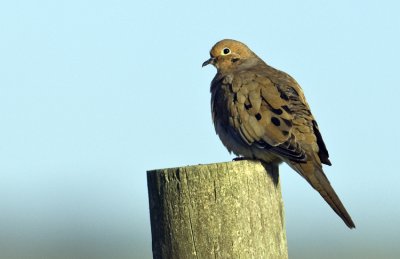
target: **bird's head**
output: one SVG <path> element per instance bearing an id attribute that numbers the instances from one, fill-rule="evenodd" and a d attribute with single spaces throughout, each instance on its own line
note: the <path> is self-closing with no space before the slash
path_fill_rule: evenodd
<path id="1" fill-rule="evenodd" d="M 252 59 L 257 58 L 257 56 L 244 44 L 238 41 L 229 39 L 225 39 L 216 43 L 212 48 L 210 52 L 210 58 L 202 64 L 203 67 L 209 64 L 211 64 L 215 66 L 219 72 L 226 72 L 234 70 L 241 65 Z"/>

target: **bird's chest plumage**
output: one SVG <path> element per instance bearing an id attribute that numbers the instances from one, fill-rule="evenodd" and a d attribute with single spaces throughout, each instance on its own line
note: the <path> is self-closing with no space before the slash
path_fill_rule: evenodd
<path id="1" fill-rule="evenodd" d="M 229 152 L 233 152 L 237 155 L 241 155 L 240 148 L 243 144 L 240 138 L 235 137 L 237 134 L 232 124 L 231 117 L 232 113 L 231 106 L 234 100 L 234 93 L 230 90 L 230 86 L 225 79 L 220 81 L 212 84 L 211 91 L 212 96 L 211 103 L 212 116 L 214 125 L 216 132 L 224 145 L 229 151 Z"/>
<path id="2" fill-rule="evenodd" d="M 260 89 L 257 84 L 251 84 L 252 79 L 245 75 L 241 77 L 235 77 L 232 75 L 228 75 L 219 80 L 214 80 L 211 88 L 212 98 L 211 103 L 213 120 L 216 132 L 224 145 L 229 151 L 241 156 L 249 158 L 261 158 L 257 156 L 257 147 L 245 141 L 243 134 L 244 119 L 247 122 L 252 119 L 256 119 L 256 113 L 252 114 L 253 107 L 261 106 L 256 102 L 261 102 L 260 93 Z M 268 152 L 263 151 L 263 160 L 269 161 L 273 160 L 268 156 Z M 253 103 L 250 103 L 250 96 L 256 96 L 257 94 L 259 101 L 253 98 Z M 246 80 L 246 88 L 243 87 L 242 80 Z"/>

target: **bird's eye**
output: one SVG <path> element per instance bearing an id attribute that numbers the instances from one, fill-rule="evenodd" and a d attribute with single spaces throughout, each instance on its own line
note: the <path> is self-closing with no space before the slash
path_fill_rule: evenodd
<path id="1" fill-rule="evenodd" d="M 229 48 L 225 48 L 222 50 L 222 54 L 225 55 L 229 54 L 231 51 Z"/>

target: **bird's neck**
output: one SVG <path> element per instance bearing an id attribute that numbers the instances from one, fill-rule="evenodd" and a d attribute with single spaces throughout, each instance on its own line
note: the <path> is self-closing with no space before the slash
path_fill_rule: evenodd
<path id="1" fill-rule="evenodd" d="M 232 66 L 220 68 L 218 70 L 219 77 L 225 77 L 226 75 L 233 74 L 245 70 L 250 70 L 254 69 L 265 68 L 269 66 L 263 61 L 257 57 L 253 57 L 249 58 L 240 60 L 237 64 L 233 64 Z"/>

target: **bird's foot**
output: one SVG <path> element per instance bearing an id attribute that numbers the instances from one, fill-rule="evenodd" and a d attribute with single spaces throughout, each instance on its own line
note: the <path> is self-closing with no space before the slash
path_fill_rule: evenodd
<path id="1" fill-rule="evenodd" d="M 232 161 L 236 161 L 251 160 L 255 160 L 250 158 L 244 157 L 238 156 L 240 157 L 233 158 Z"/>

